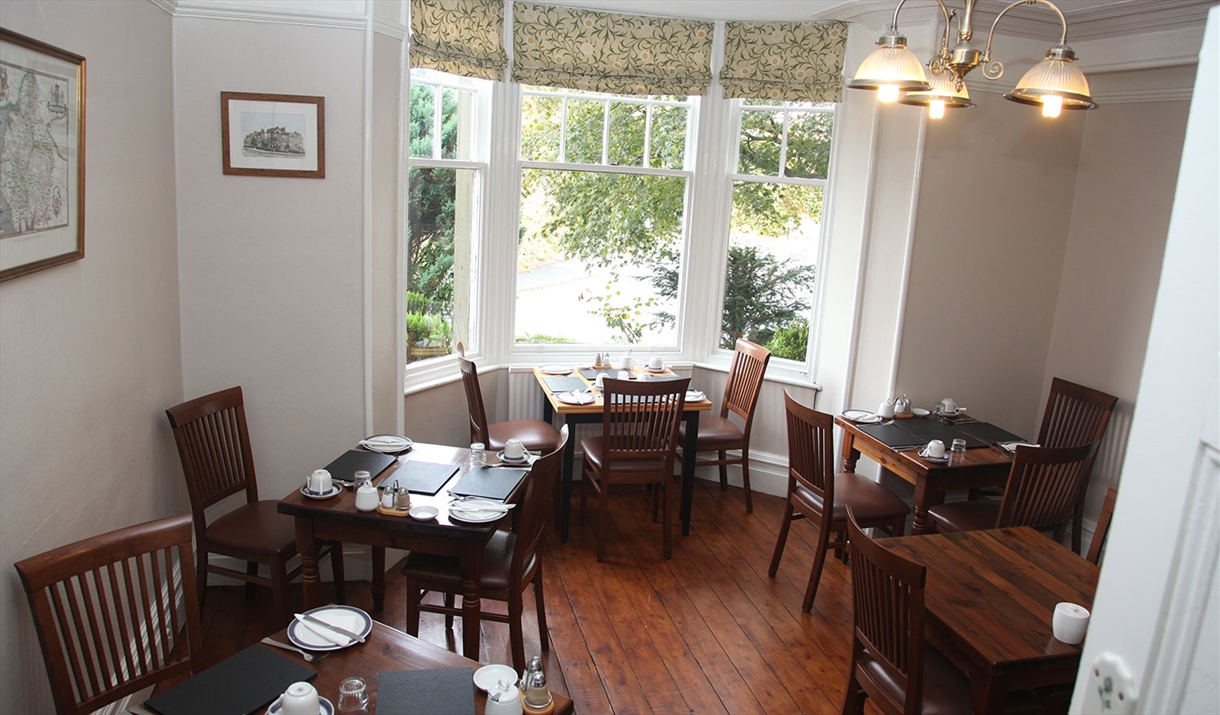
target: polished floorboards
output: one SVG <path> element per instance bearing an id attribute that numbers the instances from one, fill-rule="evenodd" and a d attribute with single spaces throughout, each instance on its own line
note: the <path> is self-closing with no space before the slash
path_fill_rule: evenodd
<path id="1" fill-rule="evenodd" d="M 794 523 L 777 577 L 766 575 L 784 503 L 782 498 L 755 493 L 753 514 L 745 513 L 743 491 L 700 480 L 696 487 L 690 535 L 683 537 L 675 526 L 673 559 L 661 559 L 661 525 L 651 523 L 651 494 L 628 487 L 612 493 L 607 558 L 602 564 L 595 560 L 592 501 L 588 523 L 580 525 L 574 498 L 571 538 L 565 545 L 550 531 L 543 550 L 546 610 L 551 640 L 550 652 L 541 652 L 532 596 L 526 595 L 524 633 L 527 656 L 541 653 L 551 687 L 572 697 L 579 713 L 818 713 L 839 711 L 850 654 L 850 571 L 845 565 L 829 557 L 811 615 L 799 610 L 812 563 L 815 529 L 805 521 Z M 267 589 L 248 601 L 243 587 L 210 587 L 203 614 L 206 663 L 214 662 L 269 634 Z M 405 631 L 404 583 L 397 563 L 388 572 L 385 610 L 374 618 Z M 508 630 L 505 624 L 483 622 L 481 663 L 509 663 Z M 460 620 L 448 631 L 442 615 L 422 614 L 419 637 L 451 649 L 461 642 Z M 371 597 L 367 583 L 350 582 L 348 601 L 371 610 Z M 300 587 L 296 584 L 290 604 L 300 606 Z M 503 604 L 483 602 L 485 608 L 503 608 Z"/>

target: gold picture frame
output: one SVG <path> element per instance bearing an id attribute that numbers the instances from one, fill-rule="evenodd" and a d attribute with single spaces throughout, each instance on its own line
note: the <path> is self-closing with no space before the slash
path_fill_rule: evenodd
<path id="1" fill-rule="evenodd" d="M 268 176 L 325 179 L 325 128 L 324 97 L 230 92 L 221 92 L 221 114 L 223 173 L 227 175 Z"/>
<path id="2" fill-rule="evenodd" d="M 0 108 L 7 116 L 0 130 L 4 133 L 0 155 L 0 282 L 84 257 L 85 177 L 85 57 L 0 27 Z"/>

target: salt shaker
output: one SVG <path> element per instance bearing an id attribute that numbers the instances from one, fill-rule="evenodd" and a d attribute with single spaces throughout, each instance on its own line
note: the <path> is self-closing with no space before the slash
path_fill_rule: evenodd
<path id="1" fill-rule="evenodd" d="M 528 662 L 526 668 L 522 674 L 519 683 L 521 690 L 524 691 L 528 688 L 530 677 L 533 673 L 542 671 L 542 661 L 540 656 L 534 655 Z"/>
<path id="2" fill-rule="evenodd" d="M 396 495 L 396 490 L 394 486 L 385 486 L 382 493 L 381 502 L 381 507 L 387 509 L 393 509 L 395 505 Z"/>
<path id="3" fill-rule="evenodd" d="M 542 715 L 553 711 L 553 700 L 548 688 L 545 673 L 540 669 L 531 673 L 524 697 L 523 710 L 533 715 Z"/>

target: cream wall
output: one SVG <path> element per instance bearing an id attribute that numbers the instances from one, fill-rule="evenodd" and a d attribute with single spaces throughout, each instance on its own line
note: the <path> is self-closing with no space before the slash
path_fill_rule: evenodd
<path id="1" fill-rule="evenodd" d="M 242 384 L 261 496 L 281 496 L 364 436 L 363 221 L 364 33 L 353 30 L 182 17 L 174 21 L 174 100 L 177 128 L 179 266 L 182 310 L 182 375 L 185 394 L 191 397 Z M 321 180 L 222 175 L 220 150 L 220 94 L 223 90 L 325 96 L 326 177 Z"/>
<path id="2" fill-rule="evenodd" d="M 13 563 L 64 543 L 189 509 L 163 410 L 182 398 L 173 147 L 171 15 L 147 2 L 29 2 L 5 0 L 0 12 L 4 27 L 86 57 L 87 97 L 85 259 L 0 283 L 0 699 L 0 711 L 16 713 L 52 712 L 53 708 L 46 674 L 27 603 Z"/>
<path id="3" fill-rule="evenodd" d="M 371 143 L 372 273 L 372 292 L 373 306 L 372 323 L 373 431 L 379 433 L 398 433 L 402 403 L 402 361 L 406 359 L 399 344 L 403 310 L 399 278 L 401 259 L 399 244 L 401 229 L 399 222 L 401 144 L 399 140 L 403 120 L 398 112 L 401 91 L 404 39 L 378 34 L 373 35 Z"/>

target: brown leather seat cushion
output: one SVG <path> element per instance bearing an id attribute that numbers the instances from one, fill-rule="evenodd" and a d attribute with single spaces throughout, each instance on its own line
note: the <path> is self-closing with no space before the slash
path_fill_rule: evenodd
<path id="1" fill-rule="evenodd" d="M 832 521 L 845 524 L 847 520 L 847 506 L 851 506 L 860 524 L 893 521 L 910 513 L 910 507 L 885 487 L 861 475 L 853 473 L 835 474 L 835 501 Z M 794 496 L 798 501 L 809 505 L 815 509 L 820 510 L 822 505 L 822 498 L 798 483 L 794 491 Z"/>
<path id="2" fill-rule="evenodd" d="M 505 422 L 493 423 L 488 426 L 489 442 L 486 446 L 489 450 L 498 451 L 503 450 L 508 439 L 516 438 L 521 440 L 526 449 L 546 454 L 554 451 L 559 441 L 559 433 L 552 425 L 544 421 L 535 419 L 523 419 Z"/>
<path id="3" fill-rule="evenodd" d="M 463 582 L 457 558 L 411 551 L 406 558 L 402 573 L 432 584 L 441 584 L 447 591 L 462 592 Z M 482 589 L 496 589 L 503 590 L 508 589 L 512 555 L 517 535 L 501 530 L 494 533 L 485 548 L 482 577 L 480 583 Z M 534 565 L 532 559 L 524 565 L 523 574 L 529 574 Z"/>
<path id="4" fill-rule="evenodd" d="M 215 520 L 206 529 L 205 538 L 218 545 L 259 553 L 289 558 L 296 553 L 295 532 L 295 520 L 290 516 L 277 512 L 278 501 L 261 500 L 256 502 L 243 505 Z"/>
<path id="5" fill-rule="evenodd" d="M 702 451 L 726 449 L 740 449 L 744 438 L 740 429 L 730 419 L 716 415 L 705 415 L 700 418 L 698 433 L 698 450 Z M 680 440 L 679 444 L 683 444 L 686 436 L 686 424 L 684 421 L 680 427 Z"/>
<path id="6" fill-rule="evenodd" d="M 971 681 L 934 647 L 926 646 L 924 656 L 924 675 L 922 712 L 926 715 L 958 715 L 970 712 L 969 695 Z M 903 698 L 905 690 L 892 680 L 881 666 L 866 650 L 860 662 L 862 668 L 876 684 L 894 695 L 900 702 Z"/>
<path id="7" fill-rule="evenodd" d="M 961 502 L 937 505 L 931 508 L 928 513 L 929 522 L 935 525 L 937 531 L 946 532 L 953 532 L 992 529 L 996 527 L 1000 511 L 1000 501 L 977 501 L 975 502 Z"/>
<path id="8" fill-rule="evenodd" d="M 647 459 L 614 460 L 611 464 L 611 474 L 626 474 L 638 472 L 662 472 L 665 468 L 665 458 L 651 458 Z M 592 437 L 581 440 L 580 444 L 585 457 L 600 474 L 603 467 L 606 451 L 603 437 Z"/>

